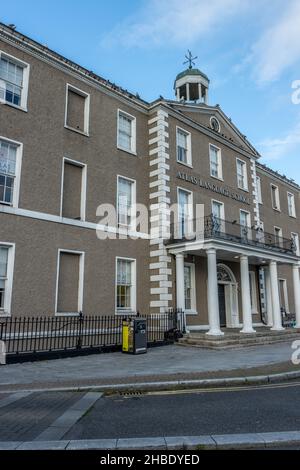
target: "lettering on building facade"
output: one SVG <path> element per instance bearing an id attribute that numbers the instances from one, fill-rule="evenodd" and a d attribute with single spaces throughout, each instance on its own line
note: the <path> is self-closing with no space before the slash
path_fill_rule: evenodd
<path id="1" fill-rule="evenodd" d="M 220 186 L 210 182 L 204 180 L 199 177 L 182 172 L 178 172 L 176 177 L 181 180 L 183 180 L 200 187 L 222 195 L 248 205 L 250 205 L 250 200 L 249 198 L 230 189 L 223 186 Z"/>

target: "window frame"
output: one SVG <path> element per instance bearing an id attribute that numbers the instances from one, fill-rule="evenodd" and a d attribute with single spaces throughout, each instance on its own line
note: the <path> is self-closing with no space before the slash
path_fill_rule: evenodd
<path id="1" fill-rule="evenodd" d="M 14 276 L 15 252 L 15 243 L 11 243 L 5 242 L 0 241 L 0 246 L 3 247 L 8 248 L 7 269 L 7 274 L 5 282 L 5 290 L 4 305 L 4 309 L 0 311 L 0 318 L 8 318 L 12 316 L 12 309 L 11 311 L 12 301 L 13 286 Z"/>
<path id="2" fill-rule="evenodd" d="M 117 175 L 117 199 L 116 203 L 117 211 L 117 218 L 116 223 L 118 228 L 125 230 L 135 231 L 136 229 L 136 180 L 133 179 L 122 175 Z M 132 203 L 130 211 L 130 225 L 124 225 L 119 223 L 119 180 L 122 179 L 129 181 L 131 184 L 131 193 Z"/>
<path id="3" fill-rule="evenodd" d="M 296 243 L 297 247 L 296 254 L 298 256 L 300 256 L 300 240 L 299 233 L 295 232 L 291 232 L 291 235 L 292 239 L 296 238 Z"/>
<path id="4" fill-rule="evenodd" d="M 132 258 L 117 256 L 115 262 L 115 315 L 122 315 L 126 314 L 135 315 L 137 314 L 137 276 L 136 259 Z M 118 305 L 117 301 L 118 297 L 117 298 L 118 292 L 118 261 L 121 260 L 126 261 L 131 263 L 131 282 L 130 305 L 131 303 L 130 309 L 118 309 L 117 305 Z"/>
<path id="5" fill-rule="evenodd" d="M 133 155 L 137 155 L 136 131 L 136 117 L 121 109 L 118 109 L 117 120 L 117 147 L 118 149 L 131 154 Z M 131 130 L 131 144 L 130 149 L 123 147 L 120 143 L 119 133 L 120 125 L 120 116 L 122 115 L 130 120 L 132 125 Z"/>
<path id="6" fill-rule="evenodd" d="M 191 168 L 192 168 L 192 156 L 191 137 L 191 133 L 182 128 L 183 127 L 176 126 L 176 159 L 177 163 L 187 166 Z M 181 133 L 186 135 L 186 141 L 187 145 L 186 152 L 186 162 L 179 160 L 178 155 L 178 149 L 179 145 L 178 140 L 178 134 Z"/>
<path id="7" fill-rule="evenodd" d="M 287 191 L 287 195 L 288 209 L 288 215 L 293 218 L 297 218 L 296 210 L 295 199 L 295 195 L 289 191 Z M 292 213 L 290 213 L 290 207 L 289 200 L 290 196 L 292 199 Z"/>
<path id="8" fill-rule="evenodd" d="M 3 56 L 3 58 L 23 68 L 23 85 L 21 95 L 21 104 L 17 105 L 8 101 L 4 99 L 0 99 L 0 104 L 4 104 L 23 111 L 28 113 L 28 100 L 29 86 L 30 68 L 30 64 L 5 52 L 5 51 L 0 50 L 0 60 Z"/>
<path id="9" fill-rule="evenodd" d="M 89 137 L 90 125 L 90 94 L 84 91 L 69 83 L 67 83 L 66 86 L 65 112 L 64 123 L 64 127 L 69 130 L 73 131 L 82 135 Z M 72 127 L 67 124 L 68 116 L 68 94 L 69 90 L 85 98 L 84 115 L 84 130 L 77 129 Z"/>
<path id="10" fill-rule="evenodd" d="M 276 242 L 277 235 L 276 231 L 278 231 L 280 234 L 278 238 L 279 238 L 279 240 L 278 247 L 282 248 L 283 246 L 283 232 L 282 228 L 278 226 L 274 226 L 274 230 L 275 242 Z"/>
<path id="11" fill-rule="evenodd" d="M 181 221 L 180 213 L 179 206 L 180 208 L 179 200 L 179 196 L 180 192 L 184 192 L 189 195 L 188 196 L 188 215 L 187 213 L 188 221 L 188 230 L 187 235 L 192 233 L 193 229 L 194 208 L 194 199 L 193 192 L 182 187 L 177 186 L 177 204 L 178 208 L 177 213 L 177 221 L 178 227 L 180 227 Z M 180 231 L 181 236 L 183 235 Z"/>
<path id="12" fill-rule="evenodd" d="M 280 304 L 284 304 L 285 313 L 290 315 L 289 296 L 288 287 L 288 283 L 286 278 L 278 278 L 278 285 Z M 283 299 L 281 298 L 282 296 L 281 285 L 282 283 L 283 291 Z M 282 305 L 279 306 L 282 307 Z"/>
<path id="13" fill-rule="evenodd" d="M 64 249 L 58 248 L 57 259 L 56 281 L 55 304 L 55 316 L 62 317 L 71 317 L 78 316 L 83 310 L 84 283 L 85 267 L 85 252 L 81 251 Z M 61 253 L 74 254 L 79 256 L 79 271 L 78 294 L 78 312 L 58 312 L 58 296 L 59 284 L 60 262 L 60 257 Z"/>
<path id="14" fill-rule="evenodd" d="M 61 186 L 60 207 L 60 217 L 64 218 L 63 215 L 63 203 L 64 185 L 65 163 L 68 163 L 78 167 L 82 168 L 81 194 L 80 220 L 81 221 L 86 222 L 86 210 L 87 188 L 87 165 L 82 162 L 74 160 L 68 157 L 63 157 L 62 162 Z M 70 220 L 76 220 L 74 219 L 67 219 Z"/>
<path id="15" fill-rule="evenodd" d="M 281 211 L 280 198 L 279 187 L 273 183 L 270 183 L 271 191 L 271 201 L 273 210 L 275 210 L 279 212 Z M 273 189 L 275 189 L 275 203 L 276 205 L 274 207 L 273 194 Z"/>
<path id="16" fill-rule="evenodd" d="M 189 267 L 190 269 L 191 283 L 191 309 L 185 309 L 186 316 L 187 315 L 196 315 L 198 314 L 197 310 L 196 299 L 196 288 L 195 267 L 195 263 L 185 262 L 183 267 Z M 184 295 L 185 293 L 185 285 L 184 287 Z M 186 296 L 185 298 L 185 303 L 186 301 Z"/>
<path id="17" fill-rule="evenodd" d="M 261 236 L 260 238 L 256 237 L 259 242 L 265 244 L 265 226 L 264 221 L 260 220 L 258 229 L 257 234 L 261 234 Z"/>
<path id="18" fill-rule="evenodd" d="M 222 157 L 222 150 L 214 144 L 209 143 L 209 151 L 210 171 L 210 176 L 221 181 L 223 181 L 223 176 Z M 212 169 L 211 150 L 213 148 L 217 150 L 218 166 L 218 176 L 213 175 L 212 173 Z"/>
<path id="19" fill-rule="evenodd" d="M 221 221 L 220 228 L 221 229 L 220 232 L 224 234 L 226 233 L 226 229 L 225 214 L 225 206 L 224 202 L 215 199 L 211 199 L 211 211 L 212 217 L 214 217 L 213 208 L 215 203 L 221 207 L 221 217 L 219 220 Z"/>
<path id="20" fill-rule="evenodd" d="M 247 163 L 243 160 L 239 158 L 236 158 L 236 162 L 237 180 L 237 185 L 240 190 L 247 191 L 247 192 L 249 191 L 248 182 L 248 178 Z M 243 186 L 240 185 L 239 180 L 239 172 L 238 170 L 240 162 L 242 164 L 243 172 L 243 178 L 245 185 Z"/>
<path id="21" fill-rule="evenodd" d="M 250 230 L 249 231 L 248 235 L 247 240 L 252 240 L 252 233 L 251 226 L 252 228 L 251 212 L 247 211 L 243 209 L 240 209 L 239 213 L 240 213 L 239 223 L 240 227 L 244 226 L 241 224 L 241 215 L 242 213 L 247 214 L 247 218 L 248 224 L 246 227 Z"/>
<path id="22" fill-rule="evenodd" d="M 6 206 L 16 208 L 20 207 L 19 206 L 20 187 L 21 177 L 21 173 L 23 154 L 23 143 L 10 139 L 0 135 L 0 141 L 3 141 L 8 143 L 17 147 L 16 152 L 16 169 L 14 181 L 13 195 L 13 199 L 11 203 L 0 202 L 0 207 L 2 206 Z"/>

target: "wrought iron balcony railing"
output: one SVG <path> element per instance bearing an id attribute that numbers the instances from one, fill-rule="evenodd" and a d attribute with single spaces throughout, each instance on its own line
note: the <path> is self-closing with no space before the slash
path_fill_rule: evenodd
<path id="1" fill-rule="evenodd" d="M 166 245 L 199 240 L 217 239 L 247 245 L 256 246 L 277 251 L 282 253 L 295 254 L 297 249 L 294 240 L 276 236 L 275 234 L 267 233 L 258 228 L 241 225 L 235 221 L 229 221 L 220 219 L 212 215 L 199 219 L 183 219 L 179 222 L 170 224 L 170 235 L 165 242 Z"/>

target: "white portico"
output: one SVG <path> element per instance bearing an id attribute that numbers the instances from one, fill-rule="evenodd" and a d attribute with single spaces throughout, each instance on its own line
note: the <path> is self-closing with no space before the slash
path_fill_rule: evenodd
<path id="1" fill-rule="evenodd" d="M 177 308 L 185 310 L 185 296 L 184 269 L 186 256 L 201 257 L 201 263 L 206 264 L 207 278 L 207 299 L 208 328 L 207 335 L 214 336 L 223 336 L 222 327 L 233 328 L 238 328 L 242 334 L 252 334 L 256 332 L 253 324 L 252 295 L 253 297 L 249 265 L 253 266 L 265 272 L 265 293 L 267 300 L 268 325 L 272 331 L 283 331 L 279 294 L 278 277 L 278 265 L 290 265 L 293 270 L 293 287 L 297 327 L 300 327 L 300 292 L 299 259 L 293 252 L 266 248 L 255 243 L 249 245 L 220 239 L 207 239 L 181 242 L 169 246 L 168 251 L 176 257 L 176 280 Z M 239 263 L 239 281 L 238 283 L 228 264 Z M 225 310 L 223 325 L 222 323 L 222 310 Z M 201 313 L 201 306 L 197 306 L 197 310 Z M 223 298 L 224 294 L 224 305 L 222 309 Z M 255 295 L 258 295 L 258 287 Z"/>

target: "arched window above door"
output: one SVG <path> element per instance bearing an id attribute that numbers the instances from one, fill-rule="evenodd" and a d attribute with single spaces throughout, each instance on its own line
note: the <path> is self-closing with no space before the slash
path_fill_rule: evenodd
<path id="1" fill-rule="evenodd" d="M 217 269 L 217 276 L 218 282 L 231 283 L 236 283 L 236 280 L 230 268 L 223 264 L 218 264 Z"/>

